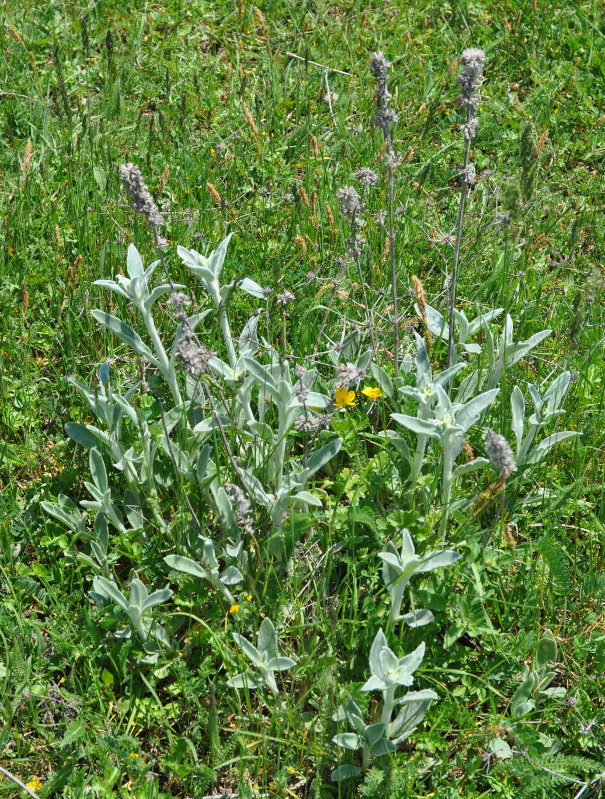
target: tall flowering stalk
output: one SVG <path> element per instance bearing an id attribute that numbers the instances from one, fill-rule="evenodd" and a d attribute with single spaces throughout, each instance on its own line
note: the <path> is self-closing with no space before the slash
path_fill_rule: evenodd
<path id="1" fill-rule="evenodd" d="M 395 260 L 394 199 L 394 170 L 401 162 L 400 156 L 393 150 L 392 145 L 391 125 L 396 123 L 398 119 L 397 112 L 389 106 L 392 94 L 387 90 L 387 81 L 388 71 L 392 65 L 385 57 L 381 50 L 372 54 L 370 64 L 370 69 L 378 83 L 376 94 L 379 109 L 373 122 L 382 130 L 387 145 L 386 154 L 386 160 L 389 188 L 389 213 L 387 234 L 389 239 L 390 253 L 394 327 L 394 367 L 395 375 L 398 375 L 399 337 L 398 332 L 398 303 Z"/>
<path id="2" fill-rule="evenodd" d="M 456 300 L 456 291 L 462 227 L 467 188 L 473 182 L 475 174 L 474 165 L 469 163 L 470 149 L 472 140 L 475 136 L 478 124 L 478 105 L 480 101 L 480 94 L 478 89 L 483 77 L 483 68 L 485 60 L 485 54 L 483 50 L 475 48 L 467 48 L 462 53 L 461 58 L 463 69 L 457 78 L 462 92 L 458 103 L 466 109 L 466 123 L 460 126 L 463 133 L 466 146 L 461 178 L 462 185 L 458 218 L 453 267 L 450 282 L 449 314 L 448 319 L 449 330 L 447 364 L 448 369 L 453 363 L 454 357 L 454 311 Z"/>

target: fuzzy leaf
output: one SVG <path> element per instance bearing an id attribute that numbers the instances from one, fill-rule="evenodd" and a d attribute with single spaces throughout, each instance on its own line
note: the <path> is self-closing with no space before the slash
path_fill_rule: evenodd
<path id="1" fill-rule="evenodd" d="M 525 401 L 522 393 L 519 387 L 515 385 L 511 393 L 511 404 L 512 420 L 511 424 L 516 440 L 516 450 L 518 456 L 520 449 L 523 438 L 524 421 L 525 411 Z"/>
<path id="2" fill-rule="evenodd" d="M 102 494 L 106 493 L 108 489 L 108 484 L 107 475 L 103 459 L 97 448 L 90 449 L 89 458 L 89 468 L 95 485 Z"/>
<path id="3" fill-rule="evenodd" d="M 261 624 L 258 635 L 258 647 L 259 651 L 266 655 L 268 660 L 277 657 L 277 636 L 275 628 L 272 622 L 269 618 L 264 618 Z"/>
<path id="4" fill-rule="evenodd" d="M 172 590 L 168 588 L 164 588 L 153 592 L 145 599 L 142 605 L 142 611 L 145 611 L 168 600 L 173 594 Z"/>
<path id="5" fill-rule="evenodd" d="M 130 244 L 128 249 L 127 258 L 127 273 L 131 279 L 142 276 L 144 271 L 141 257 L 137 249 L 134 244 Z"/>
<path id="6" fill-rule="evenodd" d="M 424 626 L 430 623 L 434 620 L 434 616 L 430 610 L 423 609 L 419 609 L 402 615 L 401 618 L 409 627 L 414 628 Z"/>
<path id="7" fill-rule="evenodd" d="M 338 746 L 355 752 L 359 747 L 361 745 L 360 738 L 356 733 L 342 733 L 333 737 L 333 742 Z"/>
<path id="8" fill-rule="evenodd" d="M 244 637 L 237 633 L 232 633 L 233 638 L 238 646 L 241 648 L 244 653 L 257 668 L 263 666 L 263 658 L 259 650 Z"/>
<path id="9" fill-rule="evenodd" d="M 395 413 L 390 415 L 394 420 L 413 432 L 420 435 L 425 435 L 431 438 L 439 439 L 440 435 L 438 429 L 434 423 L 430 421 L 420 419 L 416 417 L 412 417 L 404 414 Z"/>
<path id="10" fill-rule="evenodd" d="M 366 726 L 363 732 L 363 738 L 368 746 L 374 746 L 384 735 L 386 730 L 386 726 L 383 722 L 379 722 Z"/>
<path id="11" fill-rule="evenodd" d="M 173 569 L 189 575 L 204 579 L 208 579 L 208 575 L 207 571 L 194 561 L 186 556 L 174 555 L 167 555 L 164 559 L 168 566 Z"/>
<path id="12" fill-rule="evenodd" d="M 144 343 L 140 337 L 128 324 L 116 317 L 97 309 L 93 309 L 91 313 L 95 320 L 104 326 L 111 332 L 134 349 L 136 353 L 149 359 L 154 366 L 158 367 L 159 363 L 148 346 Z"/>
<path id="13" fill-rule="evenodd" d="M 339 782 L 358 776 L 361 771 L 359 767 L 348 764 L 342 764 L 331 772 L 331 782 Z"/>

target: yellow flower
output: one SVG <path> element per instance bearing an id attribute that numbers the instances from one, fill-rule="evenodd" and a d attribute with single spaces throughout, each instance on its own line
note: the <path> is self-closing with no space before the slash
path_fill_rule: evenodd
<path id="1" fill-rule="evenodd" d="M 381 391 L 379 387 L 374 387 L 368 386 L 363 389 L 361 393 L 367 397 L 373 400 L 383 396 Z"/>
<path id="2" fill-rule="evenodd" d="M 239 611 L 239 605 L 237 604 L 232 604 L 229 609 L 229 613 L 232 614 L 234 614 Z"/>
<path id="3" fill-rule="evenodd" d="M 38 791 L 42 789 L 43 785 L 41 781 L 38 776 L 34 776 L 27 784 L 26 782 L 26 787 L 33 791 Z"/>
<path id="4" fill-rule="evenodd" d="M 353 407 L 356 403 L 354 402 L 355 396 L 355 391 L 340 387 L 336 389 L 335 396 L 334 405 L 339 409 L 349 406 Z"/>
<path id="5" fill-rule="evenodd" d="M 130 756 L 131 759 L 137 759 L 139 758 L 139 754 L 134 752 L 131 752 L 129 756 Z"/>
<path id="6" fill-rule="evenodd" d="M 287 769 L 290 774 L 294 775 L 296 772 L 296 771 L 292 766 L 288 766 Z"/>
<path id="7" fill-rule="evenodd" d="M 251 596 L 253 595 L 247 594 L 246 596 L 246 600 L 249 601 L 251 601 L 253 597 Z"/>

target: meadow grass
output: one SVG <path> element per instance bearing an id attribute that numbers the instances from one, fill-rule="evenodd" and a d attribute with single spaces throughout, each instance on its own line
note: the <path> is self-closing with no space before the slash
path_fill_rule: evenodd
<path id="1" fill-rule="evenodd" d="M 599 2 L 530 2 L 290 3 L 126 3 L 64 4 L 52 1 L 3 5 L 0 74 L 0 215 L 3 227 L 0 255 L 0 764 L 41 796 L 163 796 L 388 797 L 579 796 L 580 786 L 605 771 L 603 698 L 605 561 L 603 246 L 605 33 Z M 333 293 L 317 359 L 326 365 L 326 341 L 367 320 L 357 267 L 348 263 L 334 286 L 350 232 L 338 209 L 337 190 L 352 183 L 359 167 L 375 168 L 381 180 L 364 194 L 367 250 L 361 260 L 386 370 L 392 373 L 388 234 L 374 218 L 389 202 L 368 57 L 380 48 L 393 64 L 388 83 L 399 116 L 392 138 L 404 161 L 394 174 L 397 217 L 396 255 L 402 352 L 414 352 L 413 330 L 420 328 L 410 276 L 421 277 L 429 303 L 444 312 L 452 250 L 443 236 L 454 232 L 460 194 L 456 166 L 465 157 L 456 79 L 460 51 L 473 45 L 487 53 L 479 129 L 471 150 L 479 178 L 467 199 L 456 306 L 471 316 L 499 306 L 511 314 L 519 340 L 550 326 L 554 333 L 502 380 L 499 427 L 507 434 L 512 387 L 545 381 L 568 369 L 573 380 L 560 426 L 582 434 L 558 446 L 531 473 L 532 504 L 513 478 L 507 486 L 507 524 L 454 509 L 451 522 L 464 565 L 431 575 L 414 588 L 413 601 L 435 612 L 417 682 L 440 695 L 423 724 L 401 751 L 354 782 L 332 783 L 329 776 L 339 759 L 332 716 L 347 690 L 361 701 L 370 645 L 388 614 L 377 551 L 405 525 L 422 551 L 437 545 L 437 519 L 418 498 L 401 507 L 392 501 L 403 478 L 397 458 L 381 447 L 373 432 L 388 422 L 386 403 L 362 401 L 333 421 L 343 449 L 314 485 L 325 505 L 322 514 L 292 513 L 288 525 L 300 544 L 288 576 L 273 562 L 250 589 L 237 592 L 237 611 L 182 582 L 164 616 L 177 644 L 153 665 L 140 664 L 134 642 L 115 640 L 110 623 L 90 601 L 89 572 L 67 555 L 75 542 L 39 505 L 63 493 L 77 501 L 86 497 L 87 453 L 65 434 L 66 421 L 91 422 L 90 408 L 65 380 L 69 374 L 94 383 L 99 366 L 108 360 L 116 382 L 126 384 L 139 374 L 128 348 L 99 328 L 89 311 L 98 307 L 129 319 L 128 305 L 91 284 L 125 272 L 127 245 L 135 243 L 146 265 L 156 258 L 154 239 L 121 190 L 119 165 L 138 164 L 166 220 L 164 255 L 172 278 L 203 299 L 176 253 L 176 244 L 206 252 L 232 231 L 225 278 L 249 277 L 274 291 L 262 308 L 259 332 L 277 350 L 283 343 L 296 359 L 312 352 Z M 509 702 L 544 630 L 552 630 L 558 645 L 555 685 L 567 689 L 564 701 L 548 700 L 521 722 L 529 733 L 561 741 L 561 747 L 499 760 L 488 748 L 494 738 L 511 743 Z M 283 707 L 263 691 L 237 693 L 225 681 L 246 666 L 231 632 L 255 641 L 262 616 L 280 620 L 280 648 L 298 658 L 296 676 L 282 672 Z M 538 167 L 520 217 L 503 227 L 497 216 L 507 186 L 526 177 L 520 139 L 529 124 Z M 117 568 L 153 574 L 166 544 L 151 524 L 146 543 L 119 541 Z M 238 332 L 258 301 L 236 293 L 229 308 Z M 187 508 L 177 498 L 162 511 L 176 530 L 187 530 Z M 175 318 L 164 302 L 155 317 L 164 336 L 171 337 Z M 410 629 L 398 655 L 423 641 L 422 631 Z M 13 781 L 0 778 L 0 797 L 23 795 Z M 437 340 L 431 359 L 444 365 L 448 348 Z M 275 296 L 287 290 L 296 297 L 283 313 Z M 214 335 L 210 316 L 197 329 L 202 341 Z M 487 487 L 483 476 L 473 478 L 477 494 Z M 478 453 L 484 446 L 478 433 L 469 442 Z M 210 340 L 223 358 L 222 341 Z"/>

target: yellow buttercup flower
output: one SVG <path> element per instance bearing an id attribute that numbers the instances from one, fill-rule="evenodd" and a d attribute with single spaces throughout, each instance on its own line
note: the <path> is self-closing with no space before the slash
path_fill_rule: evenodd
<path id="1" fill-rule="evenodd" d="M 229 609 L 229 613 L 232 614 L 234 614 L 239 611 L 239 605 L 237 604 L 232 604 Z"/>
<path id="2" fill-rule="evenodd" d="M 30 781 L 26 783 L 26 787 L 33 791 L 38 791 L 42 789 L 43 785 L 41 781 L 38 776 L 34 776 Z"/>
<path id="3" fill-rule="evenodd" d="M 374 387 L 368 386 L 363 389 L 361 393 L 373 400 L 383 396 L 381 391 L 379 387 Z"/>
<path id="4" fill-rule="evenodd" d="M 336 388 L 334 403 L 337 409 L 341 409 L 347 406 L 353 407 L 356 403 L 354 402 L 355 396 L 355 392 L 342 387 Z"/>

